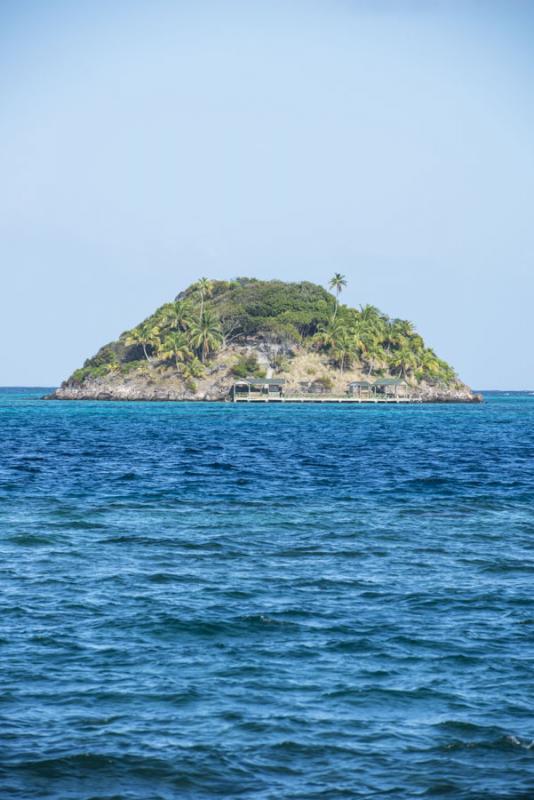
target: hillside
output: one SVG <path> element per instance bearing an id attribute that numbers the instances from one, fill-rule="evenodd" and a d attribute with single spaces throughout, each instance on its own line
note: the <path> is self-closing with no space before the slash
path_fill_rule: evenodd
<path id="1" fill-rule="evenodd" d="M 284 381 L 284 395 L 322 394 L 343 396 L 351 381 L 384 382 L 390 379 L 407 387 L 412 395 L 427 400 L 468 401 L 477 399 L 458 378 L 452 368 L 427 347 L 410 322 L 391 318 L 369 305 L 356 309 L 345 306 L 338 300 L 346 281 L 338 274 L 330 281 L 336 296 L 310 282 L 292 283 L 241 278 L 230 281 L 199 280 L 134 328 L 123 333 L 118 339 L 104 346 L 51 395 L 52 399 L 213 400 L 226 399 L 236 380 L 248 378 L 279 378 Z"/>

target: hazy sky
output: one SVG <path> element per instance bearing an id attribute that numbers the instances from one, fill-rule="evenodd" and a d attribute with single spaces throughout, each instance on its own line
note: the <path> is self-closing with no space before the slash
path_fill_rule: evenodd
<path id="1" fill-rule="evenodd" d="M 372 303 L 393 316 L 411 319 L 430 345 L 476 388 L 534 388 L 532 313 L 534 295 L 534 3 L 526 1 L 338 0 L 164 1 L 0 0 L 0 336 L 0 385 L 54 385 L 102 345 L 136 323 L 199 276 L 230 278 L 240 275 L 326 282 L 334 271 L 346 273 L 349 283 L 343 299 L 353 305 Z"/>

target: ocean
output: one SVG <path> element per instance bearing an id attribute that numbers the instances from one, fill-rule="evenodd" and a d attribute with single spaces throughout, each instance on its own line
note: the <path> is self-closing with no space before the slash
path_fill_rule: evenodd
<path id="1" fill-rule="evenodd" d="M 531 800 L 534 796 L 534 395 L 488 393 L 482 405 L 385 406 L 44 402 L 44 390 L 0 390 L 0 798 L 12 800 L 168 800 L 178 798 L 256 798 L 260 800 L 363 798 L 475 800 Z"/>

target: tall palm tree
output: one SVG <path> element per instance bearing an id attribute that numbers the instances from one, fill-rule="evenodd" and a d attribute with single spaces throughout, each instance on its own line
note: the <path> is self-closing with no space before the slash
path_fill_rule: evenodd
<path id="1" fill-rule="evenodd" d="M 210 297 L 213 291 L 213 282 L 208 279 L 204 277 L 198 280 L 194 285 L 194 289 L 200 296 L 201 302 L 200 315 L 200 319 L 204 318 L 203 317 L 204 311 L 204 303 L 206 298 Z"/>
<path id="2" fill-rule="evenodd" d="M 339 300 L 339 296 L 343 288 L 347 286 L 347 281 L 345 276 L 339 273 L 335 273 L 331 279 L 329 283 L 330 289 L 335 290 L 336 294 L 335 307 L 333 316 L 335 317 L 337 312 L 338 304 Z"/>
<path id="3" fill-rule="evenodd" d="M 170 332 L 165 338 L 160 353 L 163 358 L 174 358 L 177 369 L 180 362 L 185 361 L 192 356 L 189 341 L 187 335 L 181 331 Z"/>
<path id="4" fill-rule="evenodd" d="M 146 359 L 147 361 L 151 361 L 147 348 L 157 348 L 159 341 L 159 328 L 149 321 L 146 321 L 130 331 L 125 340 L 125 344 L 130 345 L 141 345 Z"/>
<path id="5" fill-rule="evenodd" d="M 207 356 L 218 349 L 222 343 L 223 337 L 219 321 L 215 316 L 208 312 L 205 312 L 198 321 L 193 322 L 190 329 L 190 342 L 197 352 L 203 364 Z"/>

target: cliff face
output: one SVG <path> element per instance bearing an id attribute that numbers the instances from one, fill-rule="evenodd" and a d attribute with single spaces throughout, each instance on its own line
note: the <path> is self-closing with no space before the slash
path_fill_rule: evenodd
<path id="1" fill-rule="evenodd" d="M 337 305 L 333 297 L 320 287 L 310 283 L 296 284 L 239 279 L 231 282 L 201 281 L 158 310 L 136 328 L 121 335 L 118 340 L 103 347 L 52 394 L 50 399 L 134 400 L 227 400 L 235 381 L 248 378 L 278 378 L 284 381 L 284 396 L 346 396 L 350 382 L 396 379 L 411 396 L 429 402 L 472 402 L 479 399 L 427 346 L 409 323 L 390 319 L 373 307 L 368 306 L 358 311 Z"/>

